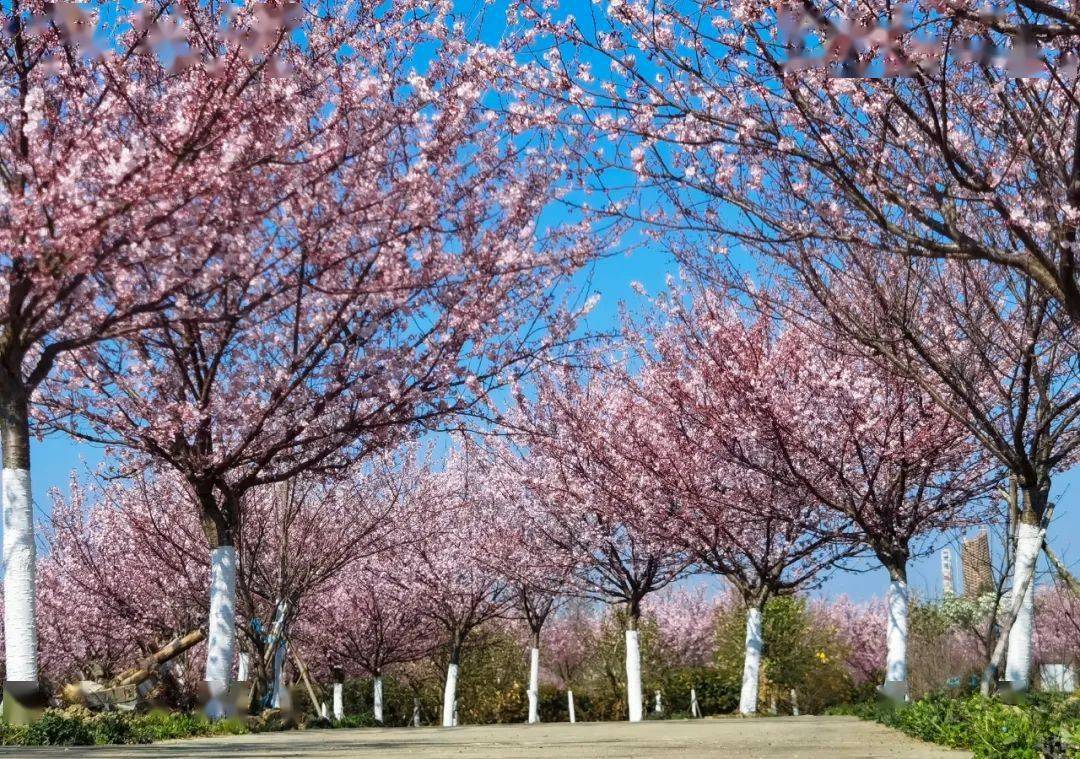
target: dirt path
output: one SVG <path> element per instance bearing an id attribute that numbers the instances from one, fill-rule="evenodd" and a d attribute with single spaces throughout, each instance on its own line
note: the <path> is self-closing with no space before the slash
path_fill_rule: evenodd
<path id="1" fill-rule="evenodd" d="M 971 756 L 918 742 L 882 726 L 847 717 L 745 718 L 734 718 L 663 722 L 472 726 L 444 730 L 437 728 L 401 728 L 342 730 L 315 730 L 170 742 L 136 747 L 0 749 L 0 756 L 55 757 L 106 759 L 235 759 L 239 757 L 342 759 L 380 759 L 387 757 L 490 759 L 553 757 L 557 759 L 627 758 L 644 759 L 670 759 L 786 757 L 837 759 L 852 757 L 900 757 L 914 759 Z"/>

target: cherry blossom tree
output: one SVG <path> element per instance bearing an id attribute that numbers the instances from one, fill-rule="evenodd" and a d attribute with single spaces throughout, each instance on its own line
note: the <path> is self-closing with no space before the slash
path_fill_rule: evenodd
<path id="1" fill-rule="evenodd" d="M 721 596 L 708 593 L 704 587 L 689 588 L 671 585 L 649 598 L 645 606 L 645 615 L 655 623 L 660 637 L 660 645 L 664 659 L 671 666 L 708 666 L 713 663 L 716 643 L 717 616 L 726 599 Z"/>
<path id="2" fill-rule="evenodd" d="M 424 612 L 427 590 L 407 582 L 414 573 L 408 568 L 413 538 L 366 561 L 353 563 L 310 603 L 299 621 L 291 638 L 304 647 L 315 672 L 334 678 L 333 715 L 340 720 L 344 713 L 341 679 L 346 676 L 368 675 L 373 679 L 373 717 L 379 724 L 383 722 L 383 696 L 382 677 L 389 668 L 419 660 L 431 654 L 439 635 Z"/>
<path id="3" fill-rule="evenodd" d="M 1075 666 L 1080 659 L 1080 598 L 1071 588 L 1059 584 L 1039 589 L 1036 595 L 1036 612 L 1038 620 L 1034 645 L 1036 659 L 1042 664 L 1061 663 Z"/>
<path id="4" fill-rule="evenodd" d="M 1012 604 L 986 671 L 983 689 L 988 692 L 1001 668 L 1014 689 L 1026 690 L 1030 679 L 1032 629 L 1034 617 L 1034 567 L 1054 511 L 1048 495 L 1053 476 L 1073 465 L 1080 442 L 1076 421 L 1077 386 L 1069 327 L 1035 285 L 1008 270 L 981 264 L 925 261 L 890 263 L 871 269 L 854 266 L 839 270 L 818 262 L 797 276 L 805 288 L 801 309 L 813 319 L 865 347 L 864 355 L 912 382 L 967 429 L 977 443 L 1010 480 L 1000 489 L 1009 495 L 1007 555 L 1012 574 Z"/>
<path id="5" fill-rule="evenodd" d="M 716 461 L 708 475 L 697 474 L 692 481 L 685 470 L 679 476 L 686 490 L 679 496 L 685 505 L 669 524 L 703 568 L 724 578 L 740 595 L 747 611 L 745 656 L 739 708 L 742 714 L 753 714 L 757 709 L 763 639 L 763 612 L 769 599 L 815 586 L 845 553 L 842 543 L 836 542 L 836 530 L 828 514 L 804 492 L 794 490 L 768 475 L 729 464 L 726 468 Z M 774 458 L 774 467 L 783 466 Z M 816 522 L 820 530 L 810 527 Z"/>
<path id="6" fill-rule="evenodd" d="M 256 4 L 235 10 L 202 3 L 156 3 L 136 13 L 110 5 L 86 9 L 68 4 L 16 3 L 5 11 L 0 73 L 5 89 L 0 120 L 5 126 L 0 144 L 0 244 L 3 248 L 0 397 L 3 455 L 6 675 L 9 681 L 32 683 L 37 680 L 34 573 L 35 544 L 31 510 L 29 427 L 31 405 L 66 354 L 102 340 L 116 339 L 137 330 L 165 306 L 184 312 L 180 288 L 197 293 L 219 281 L 237 244 L 299 187 L 287 178 L 312 147 L 313 132 L 298 128 L 316 108 L 308 96 L 317 79 L 281 78 L 279 63 L 288 58 L 296 71 L 327 61 L 326 23 L 311 16 L 306 25 L 308 46 L 289 43 L 298 18 Z"/>
<path id="7" fill-rule="evenodd" d="M 443 700 L 442 723 L 444 727 L 456 726 L 457 684 L 463 648 L 469 636 L 486 622 L 503 616 L 514 599 L 509 583 L 489 557 L 503 553 L 498 547 L 501 542 L 512 539 L 516 516 L 500 497 L 493 460 L 478 446 L 464 439 L 448 453 L 443 471 L 433 471 L 428 500 L 431 510 L 424 523 L 423 539 L 410 544 L 416 559 L 408 564 L 412 573 L 405 582 L 426 600 L 422 612 L 441 632 L 449 653 Z"/>
<path id="8" fill-rule="evenodd" d="M 672 373 L 703 388 L 723 388 L 731 397 L 733 422 L 747 425 L 758 444 L 767 446 L 781 461 L 767 456 L 761 473 L 835 513 L 844 526 L 836 540 L 851 541 L 869 550 L 890 574 L 886 680 L 899 690 L 906 680 L 907 612 L 908 605 L 907 564 L 922 537 L 972 522 L 978 516 L 972 507 L 984 490 L 987 469 L 965 425 L 956 420 L 914 381 L 908 380 L 854 353 L 847 345 L 812 329 L 777 325 L 767 312 L 746 325 L 716 293 L 704 288 L 692 294 L 677 287 L 656 306 L 663 319 L 654 319 L 652 337 L 659 362 L 665 363 L 659 381 L 667 384 Z M 733 459 L 752 469 L 761 465 L 745 446 L 732 449 Z"/>
<path id="9" fill-rule="evenodd" d="M 551 290 L 594 246 L 581 224 L 540 224 L 540 214 L 557 196 L 566 173 L 559 145 L 535 129 L 518 135 L 483 103 L 502 83 L 479 80 L 480 60 L 497 52 L 470 40 L 440 12 L 413 13 L 412 2 L 361 8 L 340 20 L 349 28 L 334 58 L 310 62 L 307 41 L 294 43 L 305 77 L 323 87 L 310 97 L 313 109 L 290 125 L 312 135 L 294 190 L 242 239 L 229 238 L 243 255 L 216 270 L 218 286 L 206 291 L 182 290 L 175 299 L 183 308 L 166 308 L 141 330 L 70 356 L 51 381 L 47 423 L 83 437 L 136 450 L 177 471 L 197 496 L 214 570 L 206 679 L 220 688 L 228 682 L 235 645 L 236 544 L 248 490 L 312 471 L 335 471 L 453 413 L 478 409 L 491 389 L 527 368 L 529 360 L 563 341 L 572 322 Z M 424 62 L 412 59 L 413 50 L 430 47 L 434 50 Z M 331 35 L 339 22 L 329 21 L 319 38 Z"/>
<path id="10" fill-rule="evenodd" d="M 209 567 L 196 499 L 185 482 L 173 472 L 148 470 L 127 482 L 96 481 L 86 488 L 73 480 L 69 497 L 55 495 L 39 594 L 43 640 L 49 644 L 44 671 L 51 681 L 63 680 L 90 662 L 105 675 L 185 631 L 206 626 Z M 243 626 L 244 646 L 251 656 L 256 698 L 270 686 L 268 644 L 252 622 L 257 619 L 267 622 L 283 608 L 282 625 L 286 630 L 343 570 L 393 542 L 392 527 L 409 513 L 399 494 L 402 470 L 393 457 L 388 457 L 339 481 L 305 481 L 255 488 L 246 495 L 245 521 L 238 537 L 238 613 L 250 624 Z M 193 693 L 195 683 L 187 682 L 184 688 Z"/>
<path id="11" fill-rule="evenodd" d="M 522 441 L 529 466 L 524 476 L 540 500 L 540 526 L 552 552 L 563 555 L 562 563 L 574 568 L 573 592 L 610 604 L 626 606 L 626 666 L 629 721 L 639 721 L 643 718 L 639 630 L 643 599 L 684 575 L 690 560 L 653 525 L 668 505 L 651 472 L 639 466 L 633 458 L 622 453 L 622 440 L 647 411 L 636 404 L 634 396 L 599 373 L 581 381 L 568 370 L 563 377 L 548 375 L 538 378 L 535 401 L 518 395 L 519 417 L 513 422 L 523 433 Z"/>
<path id="12" fill-rule="evenodd" d="M 332 478 L 303 477 L 249 490 L 238 542 L 237 591 L 239 616 L 249 622 L 242 635 L 242 648 L 250 653 L 254 700 L 280 684 L 272 681 L 273 642 L 252 624 L 256 619 L 264 630 L 276 619 L 287 641 L 297 621 L 314 613 L 313 608 L 353 565 L 390 550 L 402 541 L 416 512 L 413 485 L 418 475 L 415 448 L 407 445 L 400 450 L 384 452 Z M 190 497 L 185 506 L 194 512 Z"/>
<path id="13" fill-rule="evenodd" d="M 40 582 L 37 587 L 40 633 L 43 644 L 42 675 L 54 684 L 76 679 L 114 676 L 140 656 L 178 635 L 202 625 L 207 566 L 198 548 L 200 533 L 190 511 L 169 506 L 185 495 L 173 481 L 145 477 L 125 487 L 93 480 L 85 486 L 73 478 L 67 495 L 54 491 L 46 538 L 49 552 L 40 560 Z M 183 689 L 193 694 L 196 684 L 185 680 Z"/>
<path id="14" fill-rule="evenodd" d="M 844 663 L 855 684 L 860 685 L 871 681 L 885 668 L 887 640 L 880 635 L 880 631 L 887 623 L 888 611 L 887 604 L 878 598 L 864 603 L 856 603 L 846 596 L 830 599 L 814 598 L 808 607 L 817 624 L 832 631 L 837 637 L 844 650 Z"/>
<path id="15" fill-rule="evenodd" d="M 702 568 L 725 578 L 740 595 L 747 609 L 747 631 L 740 711 L 745 714 L 756 712 L 762 647 L 762 613 L 769 598 L 813 586 L 840 559 L 853 552 L 844 539 L 847 518 L 829 511 L 804 484 L 786 475 L 789 464 L 776 440 L 776 428 L 762 417 L 760 410 L 806 390 L 795 380 L 806 371 L 806 358 L 795 333 L 779 333 L 768 320 L 748 321 L 731 305 L 722 308 L 704 292 L 700 304 L 657 301 L 661 316 L 631 333 L 631 343 L 641 367 L 636 377 L 624 372 L 622 383 L 638 398 L 638 417 L 612 445 L 617 446 L 654 480 L 667 505 L 665 517 L 655 522 L 655 528 L 693 557 Z M 700 329 L 682 329 L 700 317 Z"/>
<path id="16" fill-rule="evenodd" d="M 543 666 L 544 673 L 559 687 L 568 691 L 569 703 L 573 701 L 572 691 L 594 654 L 593 649 L 600 630 L 601 618 L 591 602 L 580 599 L 573 599 L 556 610 L 547 626 L 547 653 Z"/>
<path id="17" fill-rule="evenodd" d="M 497 492 L 503 508 L 520 516 L 513 533 L 495 545 L 489 555 L 494 569 L 506 577 L 516 598 L 516 610 L 529 632 L 529 647 L 528 724 L 539 723 L 539 696 L 541 664 L 541 640 L 545 624 L 566 598 L 574 568 L 564 553 L 552 550 L 549 537 L 551 526 L 549 513 L 536 505 L 542 502 L 543 495 L 530 487 L 527 472 L 531 462 L 505 444 L 487 445 L 494 462 L 491 485 Z"/>
<path id="18" fill-rule="evenodd" d="M 792 402 L 797 394 L 791 393 L 766 411 L 788 467 L 786 472 L 818 501 L 850 521 L 849 538 L 868 548 L 891 576 L 888 596 L 886 684 L 903 691 L 907 668 L 908 593 L 907 565 L 923 537 L 971 524 L 988 514 L 975 508 L 985 489 L 986 468 L 965 428 L 940 407 L 915 383 L 898 377 L 865 360 L 840 355 L 819 347 L 808 358 L 806 377 L 811 387 L 800 399 L 801 414 Z"/>

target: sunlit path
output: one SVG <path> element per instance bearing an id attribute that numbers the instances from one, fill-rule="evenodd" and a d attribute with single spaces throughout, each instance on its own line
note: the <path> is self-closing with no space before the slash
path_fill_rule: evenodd
<path id="1" fill-rule="evenodd" d="M 651 759 L 694 759 L 700 757 L 757 757 L 860 758 L 897 757 L 916 759 L 971 756 L 964 752 L 951 751 L 918 742 L 882 726 L 845 717 L 805 717 L 744 720 L 738 719 L 628 723 L 581 723 L 577 724 L 469 726 L 452 729 L 429 728 L 413 729 L 320 730 L 173 742 L 137 747 L 0 749 L 0 756 L 65 757 L 92 757 L 96 759 L 158 758 L 229 759 L 240 756 L 263 757 L 331 757 L 338 759 L 369 757 L 460 757 L 468 759 L 554 757 L 573 759 L 644 757 Z"/>

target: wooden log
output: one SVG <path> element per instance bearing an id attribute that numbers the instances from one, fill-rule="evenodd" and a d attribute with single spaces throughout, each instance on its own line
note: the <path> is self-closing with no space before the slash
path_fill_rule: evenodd
<path id="1" fill-rule="evenodd" d="M 137 684 L 155 674 L 160 666 L 186 651 L 205 639 L 205 632 L 201 629 L 196 629 L 176 638 L 161 649 L 140 661 L 137 666 L 119 675 L 113 682 L 115 686 L 121 686 Z"/>

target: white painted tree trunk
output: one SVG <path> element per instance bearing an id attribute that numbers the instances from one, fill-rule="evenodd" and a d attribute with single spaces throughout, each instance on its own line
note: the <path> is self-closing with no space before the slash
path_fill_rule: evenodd
<path id="1" fill-rule="evenodd" d="M 232 546 L 221 546 L 211 550 L 211 570 L 207 652 L 204 680 L 217 686 L 226 686 L 230 683 L 236 636 L 235 621 L 236 575 L 236 549 Z"/>
<path id="2" fill-rule="evenodd" d="M 284 643 L 279 642 L 275 650 L 272 669 L 271 694 L 271 698 L 270 703 L 273 708 L 281 708 L 282 704 L 282 678 L 286 649 Z"/>
<path id="3" fill-rule="evenodd" d="M 1042 539 L 1041 529 L 1037 526 L 1021 522 L 1017 529 L 1016 559 L 1014 569 L 1012 587 L 1019 588 L 1027 586 L 1018 614 L 1008 636 L 1008 647 L 1005 671 L 1005 680 L 1011 683 L 1014 690 L 1025 691 L 1029 688 L 1032 657 L 1032 641 L 1034 622 L 1034 600 L 1035 584 L 1033 580 L 1037 558 L 1041 549 Z"/>
<path id="4" fill-rule="evenodd" d="M 333 686 L 333 709 L 334 719 L 339 721 L 344 717 L 343 698 L 343 684 L 337 681 Z"/>
<path id="5" fill-rule="evenodd" d="M 376 722 L 383 723 L 383 681 L 381 675 L 376 675 L 373 680 L 373 715 Z"/>
<path id="6" fill-rule="evenodd" d="M 655 699 L 654 704 L 654 713 L 658 715 L 663 714 L 662 697 L 661 691 L 656 690 L 654 695 Z"/>
<path id="7" fill-rule="evenodd" d="M 2 477 L 4 600 L 4 626 L 6 666 L 6 680 L 13 682 L 36 682 L 38 678 L 35 593 L 36 551 L 34 535 L 30 472 L 26 469 L 3 468 Z"/>
<path id="8" fill-rule="evenodd" d="M 535 724 L 540 722 L 538 706 L 539 698 L 539 656 L 540 654 L 538 646 L 532 646 L 530 654 L 530 676 L 528 696 L 529 706 L 529 711 L 528 720 L 529 724 Z"/>
<path id="9" fill-rule="evenodd" d="M 696 692 L 697 689 L 691 688 L 691 713 L 692 717 L 699 718 L 701 717 L 701 714 Z"/>
<path id="10" fill-rule="evenodd" d="M 238 655 L 237 678 L 236 678 L 238 682 L 248 682 L 250 675 L 250 655 L 247 653 L 241 653 Z"/>
<path id="11" fill-rule="evenodd" d="M 798 701 L 797 691 L 793 687 L 790 692 L 792 715 L 795 716 L 800 716 L 800 713 Z"/>
<path id="12" fill-rule="evenodd" d="M 569 720 L 571 724 L 576 723 L 576 718 L 574 700 L 573 691 L 568 689 L 567 694 L 568 702 Z"/>
<path id="13" fill-rule="evenodd" d="M 421 727 L 420 700 L 418 697 L 414 697 L 413 720 L 413 727 Z"/>
<path id="14" fill-rule="evenodd" d="M 325 701 L 320 703 L 320 717 L 324 720 L 329 720 L 329 712 L 328 707 Z"/>
<path id="15" fill-rule="evenodd" d="M 452 727 L 454 724 L 458 670 L 458 664 L 454 663 L 449 663 L 444 691 L 442 723 L 443 727 Z"/>
<path id="16" fill-rule="evenodd" d="M 762 614 L 761 610 L 755 607 L 751 607 L 747 614 L 744 662 L 744 668 L 742 680 L 739 711 L 746 716 L 757 712 L 758 691 L 763 643 Z"/>
<path id="17" fill-rule="evenodd" d="M 628 713 L 628 719 L 632 722 L 642 721 L 643 716 L 643 699 L 641 679 L 641 661 L 640 656 L 639 633 L 636 629 L 626 630 L 626 662 Z"/>
<path id="18" fill-rule="evenodd" d="M 902 683 L 907 681 L 907 656 L 909 601 L 909 587 L 904 579 L 894 579 L 890 583 L 887 595 L 887 604 L 888 608 L 886 638 L 886 683 Z"/>

